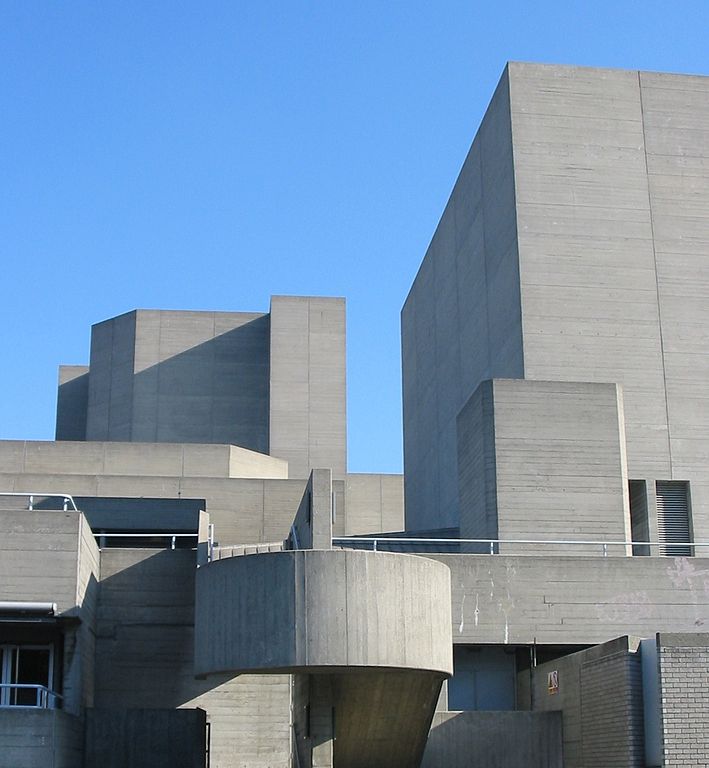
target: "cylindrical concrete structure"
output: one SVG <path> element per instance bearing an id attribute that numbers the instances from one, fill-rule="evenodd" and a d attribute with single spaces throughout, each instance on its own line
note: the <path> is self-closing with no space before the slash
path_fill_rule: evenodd
<path id="1" fill-rule="evenodd" d="M 427 670 L 447 676 L 452 674 L 452 648 L 449 569 L 439 562 L 412 555 L 335 550 L 307 550 L 235 557 L 211 563 L 198 570 L 196 590 L 195 673 L 201 675 L 225 672 L 344 671 L 356 668 L 383 668 Z"/>

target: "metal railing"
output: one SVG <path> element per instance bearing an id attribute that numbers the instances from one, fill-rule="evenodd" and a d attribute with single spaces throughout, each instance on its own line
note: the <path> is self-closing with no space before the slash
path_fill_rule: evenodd
<path id="1" fill-rule="evenodd" d="M 207 561 L 208 563 L 213 561 L 214 557 L 215 542 L 214 539 L 214 524 L 209 522 L 208 528 L 207 551 Z"/>
<path id="2" fill-rule="evenodd" d="M 195 540 L 195 546 L 198 539 L 198 533 L 177 533 L 155 532 L 122 532 L 120 533 L 106 532 L 93 533 L 100 549 L 106 548 L 106 539 L 122 538 L 133 539 L 138 539 L 142 538 L 149 539 L 160 539 L 169 540 L 169 549 L 176 550 L 177 539 L 190 538 Z"/>
<path id="3" fill-rule="evenodd" d="M 12 698 L 12 692 L 15 691 L 15 702 L 5 703 L 0 703 L 0 707 L 26 707 L 36 709 L 52 709 L 56 708 L 57 701 L 62 700 L 62 696 L 43 685 L 37 684 L 0 684 L 0 694 L 4 691 L 8 690 L 10 695 L 0 696 L 0 701 Z M 17 703 L 17 692 L 21 690 L 35 690 L 35 703 Z"/>
<path id="4" fill-rule="evenodd" d="M 480 548 L 482 551 L 473 554 L 500 554 L 500 545 L 530 545 L 541 548 L 548 547 L 593 547 L 606 558 L 609 547 L 623 547 L 632 551 L 632 547 L 648 547 L 652 550 L 666 550 L 669 555 L 674 554 L 670 550 L 681 548 L 691 552 L 695 549 L 709 547 L 709 542 L 661 542 L 605 540 L 592 540 L 506 539 L 419 538 L 414 537 L 333 537 L 332 545 L 347 548 L 365 549 L 376 552 L 388 547 L 415 553 L 450 553 L 452 547 Z M 434 549 L 446 544 L 446 549 Z M 516 554 L 508 550 L 502 554 Z"/>
<path id="5" fill-rule="evenodd" d="M 59 493 L 48 493 L 34 491 L 30 492 L 0 492 L 0 497 L 19 497 L 28 499 L 28 511 L 34 511 L 35 502 L 35 498 L 41 499 L 54 498 L 62 499 L 62 511 L 67 511 L 70 509 L 74 511 L 79 511 L 71 494 Z"/>

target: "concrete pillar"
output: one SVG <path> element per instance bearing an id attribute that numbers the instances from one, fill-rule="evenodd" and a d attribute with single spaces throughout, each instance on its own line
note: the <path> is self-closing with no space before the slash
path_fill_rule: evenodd
<path id="1" fill-rule="evenodd" d="M 656 487 L 654 479 L 646 479 L 647 519 L 649 536 L 648 541 L 653 542 L 659 542 L 659 537 L 657 507 Z M 650 546 L 650 556 L 660 556 L 659 546 Z"/>
<path id="2" fill-rule="evenodd" d="M 331 676 L 325 675 L 313 675 L 311 679 L 310 692 L 310 725 L 312 756 L 312 768 L 333 768 L 333 744 L 335 736 L 335 713 L 333 689 Z"/>

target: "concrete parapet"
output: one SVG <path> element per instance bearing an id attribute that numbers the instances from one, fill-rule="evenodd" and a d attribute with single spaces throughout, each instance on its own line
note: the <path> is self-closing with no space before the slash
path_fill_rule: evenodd
<path id="1" fill-rule="evenodd" d="M 561 768 L 564 764 L 562 749 L 562 723 L 561 712 L 487 712 L 469 711 L 438 713 L 434 715 L 432 726 L 421 768 L 468 768 L 476 765 L 482 768 L 508 768 L 512 766 L 524 766 L 528 768 Z"/>
<path id="2" fill-rule="evenodd" d="M 17 707 L 0 708 L 0 765 L 10 768 L 75 768 L 82 765 L 83 751 L 83 724 L 79 718 L 60 710 L 46 709 L 29 709 Z"/>
<path id="3" fill-rule="evenodd" d="M 253 450 L 230 444 L 172 443 L 166 442 L 124 442 L 20 441 L 2 440 L 0 444 L 0 459 L 4 472 L 42 476 L 61 475 L 80 475 L 154 477 L 186 477 L 288 479 L 288 465 L 286 461 Z"/>
<path id="4" fill-rule="evenodd" d="M 207 725 L 206 714 L 203 709 L 90 709 L 87 718 L 85 764 L 86 768 L 172 768 L 204 768 Z"/>
<path id="5" fill-rule="evenodd" d="M 295 551 L 231 558 L 214 562 L 198 570 L 196 580 L 195 672 L 200 675 L 222 672 L 262 672 L 340 670 L 351 668 L 377 667 L 431 670 L 446 676 L 452 674 L 452 654 L 449 569 L 440 563 L 414 556 L 350 551 Z"/>
<path id="6" fill-rule="evenodd" d="M 12 601 L 36 601 L 57 603 L 58 614 L 79 613 L 91 580 L 96 584 L 98 571 L 98 551 L 83 513 L 74 511 L 0 511 L 0 599 Z"/>
<path id="7" fill-rule="evenodd" d="M 451 569 L 453 633 L 455 643 L 526 644 L 576 644 L 601 643 L 626 633 L 642 637 L 673 630 L 688 631 L 709 624 L 709 584 L 706 580 L 709 564 L 708 558 L 567 556 L 451 555 L 429 555 L 446 564 Z"/>

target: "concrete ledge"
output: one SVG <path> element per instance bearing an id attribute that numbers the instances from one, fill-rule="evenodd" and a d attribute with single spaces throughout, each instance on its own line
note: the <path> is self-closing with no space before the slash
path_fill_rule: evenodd
<path id="1" fill-rule="evenodd" d="M 439 562 L 416 556 L 372 552 L 303 550 L 252 555 L 218 561 L 199 569 L 196 581 L 195 671 L 199 675 L 227 672 L 341 671 L 355 667 L 401 668 L 435 671 L 449 676 L 452 672 L 452 653 L 449 569 Z"/>
<path id="2" fill-rule="evenodd" d="M 170 443 L 82 441 L 5 441 L 0 441 L 0 463 L 6 473 L 37 475 L 61 475 L 146 476 L 178 478 L 185 477 L 288 479 L 288 465 L 287 461 L 238 446 L 226 444 Z"/>

